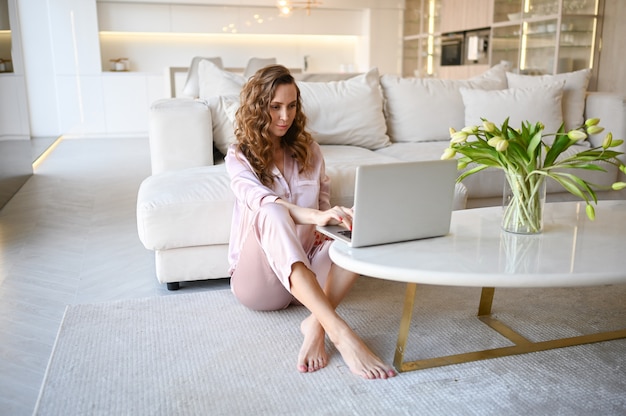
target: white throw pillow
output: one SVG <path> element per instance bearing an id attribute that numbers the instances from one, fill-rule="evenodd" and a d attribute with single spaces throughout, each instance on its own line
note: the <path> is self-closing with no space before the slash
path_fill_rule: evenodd
<path id="1" fill-rule="evenodd" d="M 210 58 L 200 57 L 194 57 L 189 67 L 185 84 L 182 91 L 183 95 L 188 97 L 195 98 L 199 97 L 199 78 L 198 74 L 199 68 L 198 69 L 199 63 L 203 60 L 207 60 L 213 62 L 219 69 L 223 68 L 223 65 L 221 57 L 214 57 Z"/>
<path id="2" fill-rule="evenodd" d="M 351 145 L 360 146 L 372 150 L 384 147 L 390 144 L 389 138 L 386 133 L 386 126 L 383 111 L 383 101 L 379 86 L 379 72 L 374 68 L 367 72 L 347 80 L 327 82 L 298 82 L 301 95 L 303 110 L 308 119 L 307 126 L 316 141 L 321 144 L 332 145 Z"/>
<path id="3" fill-rule="evenodd" d="M 240 104 L 240 100 L 238 95 L 225 95 L 227 96 L 210 97 L 207 101 L 211 112 L 213 136 L 213 142 L 216 148 L 224 155 L 226 155 L 229 145 L 235 142 L 236 138 L 234 133 L 235 121 L 235 114 Z"/>
<path id="4" fill-rule="evenodd" d="M 461 88 L 460 90 L 465 107 L 465 126 L 482 125 L 481 117 L 494 123 L 499 127 L 509 116 L 509 125 L 514 128 L 521 128 L 521 121 L 527 121 L 531 123 L 541 122 L 545 125 L 544 134 L 556 133 L 563 121 L 561 108 L 562 104 L 563 81 L 534 88 L 512 88 L 504 90 L 497 90 L 489 91 Z M 549 144 L 554 140 L 554 136 L 549 136 L 544 139 Z"/>
<path id="5" fill-rule="evenodd" d="M 201 60 L 198 66 L 199 84 L 199 98 L 207 101 L 211 97 L 226 95 L 238 95 L 246 81 L 244 77 L 238 74 L 221 69 L 212 62 L 207 60 Z"/>
<path id="6" fill-rule="evenodd" d="M 385 111 L 388 133 L 393 142 L 415 142 L 449 140 L 449 128 L 453 127 L 459 129 L 463 127 L 465 110 L 459 88 L 468 88 L 488 90 L 502 88 L 502 79 L 488 78 L 477 80 L 456 80 L 438 79 L 404 78 L 394 75 L 383 75 L 380 81 L 385 99 Z"/>
<path id="7" fill-rule="evenodd" d="M 507 89 L 507 79 L 506 74 L 509 69 L 510 71 L 510 64 L 501 62 L 495 65 L 480 75 L 470 78 L 471 81 L 475 81 L 492 80 L 499 82 L 499 87 L 494 89 Z"/>
<path id="8" fill-rule="evenodd" d="M 553 75 L 532 76 L 528 75 L 521 75 L 508 72 L 506 74 L 508 84 L 510 88 L 520 88 L 535 87 L 550 84 L 556 82 L 564 82 L 562 108 L 564 122 L 566 131 L 579 127 L 584 123 L 584 114 L 586 94 L 591 74 L 590 68 L 577 71 Z"/>

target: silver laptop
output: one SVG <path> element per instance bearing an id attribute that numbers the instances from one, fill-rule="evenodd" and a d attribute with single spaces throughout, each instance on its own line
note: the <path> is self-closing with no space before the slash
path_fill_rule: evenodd
<path id="1" fill-rule="evenodd" d="M 316 227 L 320 232 L 334 239 L 347 242 L 352 248 L 441 236 L 449 233 L 457 173 L 457 160 L 435 160 L 428 161 L 365 165 L 357 167 L 355 187 L 353 228 L 351 232 L 342 226 L 330 226 Z"/>

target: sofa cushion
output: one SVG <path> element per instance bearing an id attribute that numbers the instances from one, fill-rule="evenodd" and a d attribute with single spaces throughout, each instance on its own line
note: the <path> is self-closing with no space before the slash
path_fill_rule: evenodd
<path id="1" fill-rule="evenodd" d="M 490 80 L 494 81 L 498 83 L 498 86 L 494 89 L 506 89 L 508 85 L 506 74 L 511 68 L 511 65 L 508 63 L 502 62 L 493 66 L 486 71 L 479 75 L 474 77 L 470 78 L 470 80 L 475 81 L 479 81 Z"/>
<path id="2" fill-rule="evenodd" d="M 392 142 L 416 142 L 442 140 L 449 140 L 449 127 L 460 129 L 464 126 L 464 106 L 460 91 L 460 87 L 487 90 L 502 88 L 504 82 L 500 79 L 487 77 L 483 79 L 469 80 L 457 80 L 406 78 L 394 75 L 383 75 L 380 80 L 385 98 L 385 113 L 389 136 Z"/>
<path id="3" fill-rule="evenodd" d="M 507 72 L 506 75 L 509 88 L 520 88 L 537 87 L 549 85 L 555 82 L 564 82 L 562 105 L 563 119 L 566 131 L 579 127 L 584 123 L 584 115 L 586 94 L 591 74 L 591 69 L 585 69 L 577 71 L 553 75 L 533 76 L 516 74 Z"/>
<path id="4" fill-rule="evenodd" d="M 221 57 L 194 57 L 189 67 L 186 80 L 182 92 L 183 95 L 188 97 L 195 98 L 199 97 L 199 63 L 203 60 L 212 61 L 219 69 L 223 68 L 223 65 Z"/>
<path id="5" fill-rule="evenodd" d="M 521 121 L 529 121 L 530 123 L 541 122 L 545 125 L 544 134 L 554 134 L 563 122 L 561 106 L 563 81 L 534 88 L 511 88 L 504 90 L 487 91 L 463 88 L 460 89 L 465 107 L 465 126 L 482 125 L 482 117 L 500 126 L 508 116 L 509 118 L 509 125 L 514 128 L 521 128 Z M 546 136 L 544 141 L 549 144 L 554 140 L 554 136 Z"/>
<path id="6" fill-rule="evenodd" d="M 350 73 L 338 73 L 330 72 L 318 73 L 305 72 L 301 73 L 294 73 L 292 74 L 295 80 L 301 82 L 323 82 L 340 81 L 349 79 L 362 74 L 349 72 Z"/>
<path id="7" fill-rule="evenodd" d="M 240 104 L 240 100 L 238 95 L 226 95 L 220 96 L 210 97 L 207 102 L 211 112 L 212 122 L 213 142 L 216 148 L 225 156 L 229 146 L 236 141 L 235 132 L 235 114 Z"/>
<path id="8" fill-rule="evenodd" d="M 207 100 L 211 97 L 223 95 L 238 95 L 246 81 L 242 75 L 221 69 L 211 61 L 205 60 L 201 60 L 198 65 L 199 98 Z"/>
<path id="9" fill-rule="evenodd" d="M 385 148 L 377 150 L 376 153 L 394 158 L 403 161 L 417 161 L 438 160 L 449 145 L 449 140 L 445 141 L 417 142 L 407 142 L 393 143 L 389 146 Z"/>
<path id="10" fill-rule="evenodd" d="M 157 100 L 151 105 L 149 115 L 149 134 L 151 165 L 152 174 L 159 173 L 170 170 L 177 170 L 195 166 L 204 166 L 213 164 L 214 156 L 213 147 L 210 139 L 212 119 L 210 111 L 203 101 L 186 98 L 166 98 Z"/>
<path id="11" fill-rule="evenodd" d="M 321 82 L 315 81 L 298 83 L 301 93 L 303 109 L 307 117 L 307 127 L 319 144 L 341 145 L 353 145 L 371 149 L 377 149 L 390 144 L 382 110 L 382 97 L 379 89 L 377 69 L 372 69 L 368 73 L 357 75 L 345 80 Z M 229 75 L 220 75 L 216 68 L 211 68 L 215 76 L 224 78 L 220 86 L 214 87 L 218 91 L 222 91 L 222 95 L 204 97 L 210 108 L 213 121 L 213 140 L 216 147 L 222 154 L 226 154 L 228 146 L 235 141 L 234 129 L 235 123 L 235 114 L 239 106 L 239 92 L 241 88 L 229 80 Z M 338 79 L 333 74 L 329 79 Z"/>
<path id="12" fill-rule="evenodd" d="M 234 200 L 234 196 L 230 188 L 230 180 L 224 165 L 218 165 L 184 169 L 172 172 L 167 172 L 151 176 L 143 181 L 138 192 L 137 218 L 139 237 L 146 248 L 154 250 L 164 250 L 182 247 L 218 244 L 228 244 Z"/>
<path id="13" fill-rule="evenodd" d="M 383 111 L 383 102 L 379 84 L 379 74 L 377 69 L 373 68 L 368 72 L 346 80 L 326 82 L 298 82 L 304 112 L 308 118 L 307 126 L 316 141 L 322 145 L 351 145 L 363 147 L 369 149 L 377 149 L 391 144 L 386 133 L 386 126 Z"/>
<path id="14" fill-rule="evenodd" d="M 322 145 L 321 148 L 325 160 L 326 172 L 331 180 L 331 206 L 338 205 L 352 207 L 354 200 L 354 192 L 356 167 L 360 165 L 364 165 L 384 163 L 397 163 L 398 159 L 376 152 L 363 148 L 355 146 L 331 145 Z"/>

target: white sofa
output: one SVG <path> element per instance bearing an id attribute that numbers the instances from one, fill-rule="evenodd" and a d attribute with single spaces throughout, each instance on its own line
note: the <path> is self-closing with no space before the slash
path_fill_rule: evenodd
<path id="1" fill-rule="evenodd" d="M 546 132 L 554 131 L 563 120 L 567 127 L 583 121 L 583 117 L 599 117 L 603 126 L 617 138 L 624 138 L 626 130 L 624 99 L 608 93 L 586 93 L 589 71 L 534 78 L 507 73 L 504 67 L 497 65 L 479 77 L 462 81 L 404 78 L 393 75 L 379 75 L 376 69 L 339 81 L 320 82 L 298 81 L 309 128 L 322 147 L 331 181 L 331 203 L 352 206 L 355 169 L 357 165 L 415 160 L 439 159 L 449 140 L 449 127 L 460 129 L 466 125 L 479 124 L 481 116 L 496 122 L 509 115 L 513 126 L 522 120 L 541 121 L 546 125 Z M 225 149 L 234 140 L 233 121 L 243 77 L 223 71 L 207 61 L 200 63 L 200 99 L 179 98 L 159 100 L 150 109 L 150 143 L 152 175 L 144 180 L 138 192 L 137 215 L 139 238 L 146 248 L 155 251 L 157 279 L 171 290 L 177 289 L 180 282 L 228 277 L 227 253 L 234 198 L 229 186 L 229 179 L 222 162 Z M 488 169 L 466 179 L 456 190 L 456 208 L 501 204 L 503 177 L 499 170 Z M 619 171 L 608 165 L 608 172 L 580 171 L 579 175 L 605 187 L 618 179 Z M 555 183 L 549 183 L 547 200 L 565 200 L 574 198 Z M 599 190 L 599 198 L 624 198 L 624 194 Z M 604 133 L 588 139 L 591 144 L 598 145 L 604 137 Z"/>

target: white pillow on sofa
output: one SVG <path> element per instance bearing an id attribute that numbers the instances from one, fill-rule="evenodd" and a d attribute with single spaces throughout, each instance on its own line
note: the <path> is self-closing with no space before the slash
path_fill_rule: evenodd
<path id="1" fill-rule="evenodd" d="M 329 145 L 351 145 L 360 146 L 372 150 L 381 148 L 390 144 L 389 138 L 386 133 L 386 125 L 383 110 L 383 101 L 379 85 L 379 72 L 374 68 L 365 73 L 346 80 L 326 82 L 298 82 L 301 95 L 303 110 L 307 117 L 307 127 L 316 141 L 320 144 Z"/>
<path id="2" fill-rule="evenodd" d="M 224 96 L 218 96 L 210 97 L 207 101 L 211 112 L 213 137 L 213 143 L 218 150 L 224 155 L 226 155 L 229 145 L 236 141 L 234 132 L 235 120 L 235 114 L 240 104 L 239 95 L 226 95 Z"/>
<path id="3" fill-rule="evenodd" d="M 470 78 L 471 81 L 475 81 L 494 80 L 500 83 L 498 87 L 493 89 L 505 89 L 508 87 L 506 74 L 511 68 L 511 64 L 502 62 L 493 66 L 481 74 L 477 76 Z"/>
<path id="4" fill-rule="evenodd" d="M 198 65 L 199 98 L 207 100 L 211 97 L 226 95 L 238 95 L 246 81 L 242 75 L 227 71 L 220 68 L 212 62 L 207 60 L 201 60 Z"/>
<path id="5" fill-rule="evenodd" d="M 527 121 L 531 123 L 542 122 L 545 126 L 544 133 L 549 134 L 555 133 L 563 122 L 562 107 L 563 81 L 550 84 L 534 88 L 511 88 L 504 90 L 498 90 L 488 91 L 464 88 L 459 89 L 465 106 L 465 126 L 482 125 L 482 117 L 494 123 L 499 127 L 509 116 L 509 125 L 514 128 L 521 128 L 521 121 Z M 544 142 L 549 143 L 555 138 L 549 135 Z"/>
<path id="6" fill-rule="evenodd" d="M 460 129 L 463 127 L 465 110 L 459 88 L 468 88 L 488 90 L 502 88 L 503 83 L 502 79 L 490 78 L 471 80 L 456 80 L 440 79 L 404 78 L 394 75 L 383 75 L 380 81 L 385 99 L 385 111 L 387 126 L 387 130 L 392 142 L 415 142 L 449 140 L 449 127 Z"/>
<path id="7" fill-rule="evenodd" d="M 591 74 L 590 68 L 577 71 L 553 75 L 545 75 L 539 76 L 523 75 L 507 72 L 506 75 L 509 88 L 521 88 L 536 87 L 550 84 L 556 82 L 564 82 L 562 108 L 566 132 L 580 126 L 584 123 L 584 114 L 586 94 Z"/>
<path id="8" fill-rule="evenodd" d="M 207 60 L 213 62 L 219 69 L 223 68 L 223 63 L 221 57 L 194 57 L 189 67 L 187 77 L 182 92 L 183 95 L 188 97 L 195 98 L 199 97 L 199 63 L 203 60 Z"/>

